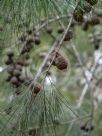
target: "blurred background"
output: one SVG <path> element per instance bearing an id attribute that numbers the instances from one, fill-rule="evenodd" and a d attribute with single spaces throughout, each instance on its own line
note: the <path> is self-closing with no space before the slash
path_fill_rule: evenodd
<path id="1" fill-rule="evenodd" d="M 13 1 L 4 0 L 0 2 L 0 136 L 29 136 L 27 135 L 35 136 L 84 136 L 102 136 L 102 89 L 101 91 L 102 85 L 102 2 L 98 1 L 96 5 L 89 6 L 85 9 L 83 5 L 84 1 L 78 2 L 69 0 L 59 0 L 54 1 L 44 0 L 45 1 L 23 0 Z M 84 21 L 80 21 L 76 20 L 80 17 L 80 10 L 71 22 L 69 35 L 65 38 L 58 51 L 64 60 L 63 64 L 67 62 L 67 67 L 65 70 L 56 64 L 51 65 L 50 59 L 47 60 L 42 70 L 39 74 L 37 81 L 37 92 L 31 93 L 35 89 L 32 85 L 34 79 L 39 71 L 48 52 L 58 40 L 59 42 L 67 28 L 69 22 L 73 13 L 77 7 L 77 2 L 80 8 L 83 12 Z"/>

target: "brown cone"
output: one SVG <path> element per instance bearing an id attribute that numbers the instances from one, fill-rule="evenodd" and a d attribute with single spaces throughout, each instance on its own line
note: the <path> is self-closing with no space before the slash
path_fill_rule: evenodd
<path id="1" fill-rule="evenodd" d="M 13 64 L 13 60 L 11 58 L 7 58 L 7 60 L 5 60 L 5 64 L 8 65 Z"/>
<path id="2" fill-rule="evenodd" d="M 91 19 L 90 17 L 89 24 L 93 26 L 96 25 L 100 24 L 100 21 L 98 17 L 97 16 L 93 16 Z"/>
<path id="3" fill-rule="evenodd" d="M 64 41 L 68 41 L 72 39 L 73 35 L 73 34 L 72 30 L 69 30 L 68 33 L 67 32 L 65 39 L 64 37 Z"/>
<path id="4" fill-rule="evenodd" d="M 35 128 L 30 128 L 29 131 L 29 136 L 35 136 L 37 132 L 37 129 Z"/>
<path id="5" fill-rule="evenodd" d="M 79 7 L 81 6 L 77 6 L 73 14 L 73 16 L 75 20 L 75 21 L 79 22 L 83 22 L 83 12 L 82 8 Z"/>
<path id="6" fill-rule="evenodd" d="M 35 83 L 31 85 L 31 90 L 34 94 L 38 94 L 41 90 L 42 88 L 41 84 L 37 83 Z"/>
<path id="7" fill-rule="evenodd" d="M 7 53 L 8 58 L 9 57 L 13 57 L 14 56 L 14 52 L 12 50 L 8 50 Z"/>
<path id="8" fill-rule="evenodd" d="M 11 79 L 11 83 L 15 85 L 18 85 L 18 79 L 16 77 L 12 77 Z"/>
<path id="9" fill-rule="evenodd" d="M 17 77 L 21 75 L 21 72 L 18 70 L 16 69 L 13 71 L 13 75 Z"/>
<path id="10" fill-rule="evenodd" d="M 67 69 L 68 65 L 68 63 L 64 57 L 60 55 L 55 59 L 55 65 L 58 69 L 62 70 Z"/>

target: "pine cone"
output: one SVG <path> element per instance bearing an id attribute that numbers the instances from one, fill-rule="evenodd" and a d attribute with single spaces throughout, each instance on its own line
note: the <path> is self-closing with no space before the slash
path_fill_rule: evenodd
<path id="1" fill-rule="evenodd" d="M 38 94 L 42 89 L 42 88 L 41 84 L 37 83 L 35 83 L 31 85 L 31 90 L 34 94 Z"/>
<path id="2" fill-rule="evenodd" d="M 96 25 L 100 24 L 100 21 L 98 17 L 97 16 L 93 16 L 91 19 L 90 17 L 89 24 L 93 26 Z"/>
<path id="3" fill-rule="evenodd" d="M 79 22 L 83 22 L 83 12 L 82 8 L 79 7 L 81 6 L 77 6 L 73 14 L 73 16 L 75 20 L 75 21 Z"/>
<path id="4" fill-rule="evenodd" d="M 64 57 L 60 55 L 55 59 L 55 65 L 58 69 L 62 70 L 67 69 L 68 65 L 68 63 Z"/>
<path id="5" fill-rule="evenodd" d="M 72 39 L 73 35 L 73 34 L 72 30 L 69 30 L 65 38 L 64 37 L 64 41 L 68 41 Z"/>

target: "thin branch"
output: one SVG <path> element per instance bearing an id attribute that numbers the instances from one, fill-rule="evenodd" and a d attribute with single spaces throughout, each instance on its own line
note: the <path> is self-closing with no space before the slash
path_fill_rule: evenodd
<path id="1" fill-rule="evenodd" d="M 81 107 L 84 97 L 87 92 L 87 91 L 90 87 L 90 85 L 92 81 L 94 74 L 94 72 L 97 66 L 97 64 L 96 64 L 91 68 L 91 72 L 92 76 L 90 80 L 90 82 L 87 78 L 85 72 L 87 70 L 86 67 L 85 68 L 82 62 L 78 52 L 75 45 L 72 43 L 71 46 L 75 54 L 80 65 L 84 76 L 86 81 L 86 83 L 83 90 L 81 95 L 77 104 L 77 108 L 79 109 Z"/>
<path id="2" fill-rule="evenodd" d="M 38 71 L 34 79 L 35 82 L 39 77 L 42 72 L 44 67 L 46 64 L 48 60 L 49 56 L 52 52 L 54 50 L 57 48 L 57 49 L 61 49 L 59 48 L 61 47 L 64 40 L 70 28 L 73 18 L 72 16 L 70 20 L 70 21 L 62 37 L 60 41 L 59 40 L 55 41 L 52 47 L 47 54 L 45 58 Z"/>
<path id="3" fill-rule="evenodd" d="M 89 88 L 89 86 L 91 84 L 92 80 L 88 81 L 88 84 L 86 83 L 79 99 L 79 101 L 78 101 L 77 108 L 80 108 L 83 102 L 84 97 L 87 92 Z M 96 64 L 91 68 L 92 78 L 91 79 L 93 79 L 94 78 L 94 72 L 97 66 Z M 88 85 L 89 84 L 89 85 Z"/>

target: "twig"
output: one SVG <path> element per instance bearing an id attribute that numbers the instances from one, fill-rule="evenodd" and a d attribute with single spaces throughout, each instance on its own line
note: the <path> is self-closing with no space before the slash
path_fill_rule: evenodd
<path id="1" fill-rule="evenodd" d="M 77 108 L 80 108 L 82 104 L 84 97 L 88 89 L 88 85 L 87 83 L 84 87 L 84 88 L 81 95 L 77 104 Z"/>
<path id="2" fill-rule="evenodd" d="M 77 108 L 80 108 L 83 102 L 83 99 L 84 99 L 85 94 L 86 94 L 89 88 L 89 86 L 91 84 L 92 80 L 88 81 L 88 84 L 87 83 L 85 85 L 81 95 L 79 99 L 78 104 L 77 104 Z M 93 79 L 94 76 L 94 72 L 97 66 L 97 65 L 95 65 L 91 68 L 92 78 L 91 79 Z M 89 84 L 89 85 L 88 84 Z"/>
<path id="3" fill-rule="evenodd" d="M 82 104 L 84 97 L 87 91 L 90 87 L 91 82 L 92 80 L 91 79 L 93 78 L 95 69 L 96 69 L 97 65 L 96 63 L 91 69 L 92 76 L 89 82 L 89 80 L 88 80 L 85 73 L 86 69 L 83 64 L 81 60 L 78 52 L 75 45 L 72 43 L 71 46 L 73 50 L 74 51 L 78 61 L 80 65 L 84 76 L 86 81 L 86 83 L 83 90 L 81 95 L 77 104 L 77 108 L 80 108 Z"/>
<path id="4" fill-rule="evenodd" d="M 49 56 L 53 50 L 57 49 L 55 48 L 60 49 L 61 46 L 70 28 L 73 18 L 72 16 L 66 30 L 65 31 L 65 32 L 62 37 L 60 41 L 59 40 L 55 41 L 52 47 L 47 54 L 45 58 L 38 71 L 34 79 L 35 82 L 39 77 L 43 70 L 44 66 L 45 66 L 47 61 L 48 61 Z"/>
<path id="5" fill-rule="evenodd" d="M 55 21 L 65 18 L 68 18 L 66 17 L 70 18 L 70 16 L 66 15 L 62 15 L 64 16 L 57 16 L 54 18 L 48 20 L 41 25 L 36 31 L 38 32 L 43 28 L 47 26 L 49 24 Z M 36 25 L 36 27 L 37 27 L 37 26 Z"/>

